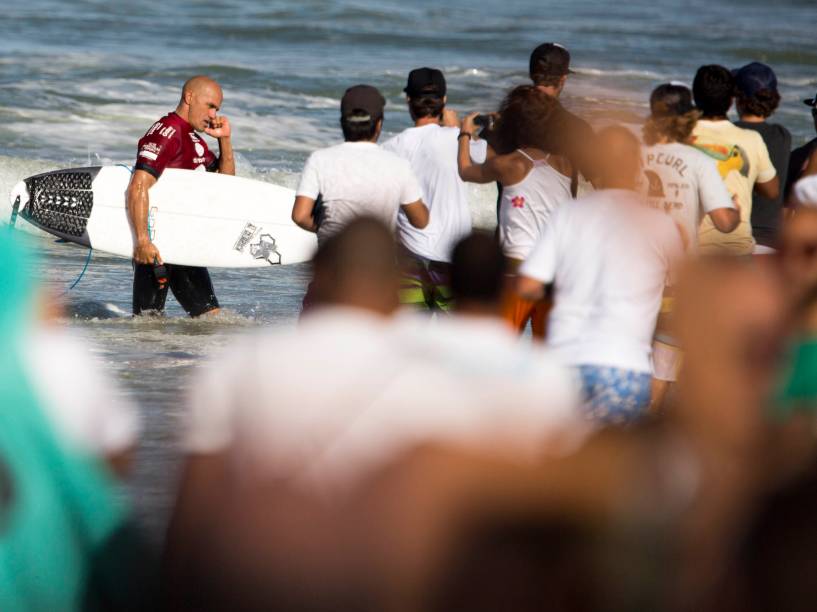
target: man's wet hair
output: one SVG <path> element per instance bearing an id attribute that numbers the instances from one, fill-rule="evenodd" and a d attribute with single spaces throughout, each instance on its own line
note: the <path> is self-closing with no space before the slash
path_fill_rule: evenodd
<path id="1" fill-rule="evenodd" d="M 451 288 L 456 303 L 468 302 L 472 303 L 491 304 L 498 303 L 501 296 L 506 270 L 506 262 L 494 234 L 482 231 L 475 231 L 457 244 L 452 253 Z"/>
<path id="2" fill-rule="evenodd" d="M 553 151 L 558 145 L 559 130 L 554 121 L 557 117 L 558 100 L 532 85 L 520 85 L 510 91 L 502 102 L 499 110 L 500 116 L 496 125 L 496 134 L 503 151 L 510 151 L 524 147 L 533 147 L 547 151 Z"/>
<path id="3" fill-rule="evenodd" d="M 421 96 L 423 97 L 409 98 L 408 102 L 410 115 L 415 120 L 428 117 L 441 117 L 445 106 L 443 98 L 436 96 Z"/>
<path id="4" fill-rule="evenodd" d="M 698 109 L 703 113 L 704 117 L 710 117 L 725 116 L 731 106 L 735 93 L 735 79 L 730 70 L 720 65 L 705 65 L 698 69 L 693 82 L 693 98 Z"/>
<path id="5" fill-rule="evenodd" d="M 362 110 L 360 113 L 354 113 L 348 117 L 341 118 L 341 126 L 345 142 L 354 142 L 369 141 L 373 139 L 377 130 L 377 124 L 380 118 L 372 117 Z M 368 121 L 363 118 L 369 117 Z"/>

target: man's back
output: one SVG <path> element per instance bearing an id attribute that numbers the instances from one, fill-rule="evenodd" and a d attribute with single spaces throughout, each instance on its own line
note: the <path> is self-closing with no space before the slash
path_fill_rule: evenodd
<path id="1" fill-rule="evenodd" d="M 335 234 L 353 218 L 364 215 L 375 217 L 390 227 L 395 227 L 399 206 L 421 200 L 418 186 L 407 161 L 371 142 L 344 142 L 344 143 L 315 151 L 307 160 L 298 190 L 298 195 L 305 195 L 313 199 L 322 198 L 323 205 L 318 231 L 319 242 Z"/>
<path id="2" fill-rule="evenodd" d="M 674 142 L 645 147 L 643 157 L 644 181 L 642 185 L 642 192 L 647 198 L 651 206 L 670 215 L 683 231 L 687 247 L 694 250 L 697 245 L 699 226 L 704 215 L 718 208 L 732 206 L 731 198 L 716 168 L 715 162 L 711 157 L 689 145 Z"/>
<path id="3" fill-rule="evenodd" d="M 739 121 L 734 124 L 741 128 L 755 131 L 761 135 L 768 150 L 771 161 L 775 168 L 781 187 L 786 185 L 788 172 L 792 138 L 790 133 L 784 126 L 775 123 Z M 777 198 L 771 199 L 755 194 L 753 198 L 751 221 L 753 234 L 757 243 L 769 247 L 775 247 L 777 242 L 778 234 L 782 221 L 782 210 L 784 199 L 784 191 L 782 187 Z"/>
<path id="4" fill-rule="evenodd" d="M 556 210 L 540 243 L 520 271 L 523 275 L 555 285 L 554 306 L 551 314 L 547 344 L 567 363 L 572 365 L 587 364 L 613 366 L 639 371 L 650 371 L 649 357 L 652 335 L 671 261 L 682 252 L 680 234 L 669 217 L 640 203 L 634 193 L 621 190 L 602 190 Z"/>
<path id="5" fill-rule="evenodd" d="M 754 244 L 750 221 L 752 213 L 753 189 L 756 182 L 766 182 L 772 180 L 776 175 L 768 150 L 759 133 L 740 128 L 726 120 L 713 121 L 709 120 L 699 120 L 693 132 L 693 144 L 716 160 L 720 174 L 731 194 L 735 197 L 740 207 L 741 219 L 737 228 L 732 232 L 724 234 L 718 231 L 709 219 L 705 217 L 700 230 L 700 244 L 702 253 L 723 253 L 739 255 L 748 255 L 753 252 Z"/>
<path id="6" fill-rule="evenodd" d="M 471 218 L 468 206 L 467 187 L 459 177 L 457 165 L 457 137 L 460 129 L 452 127 L 441 127 L 435 123 L 422 126 L 409 128 L 384 143 L 383 148 L 409 161 L 422 190 L 423 200 L 429 208 L 430 216 L 429 224 L 424 229 L 417 229 L 410 224 L 404 214 L 398 216 L 398 229 L 400 241 L 413 253 L 427 259 L 448 262 L 454 244 L 471 230 Z M 486 142 L 481 140 L 472 142 L 471 150 L 472 158 L 479 163 L 485 160 Z"/>

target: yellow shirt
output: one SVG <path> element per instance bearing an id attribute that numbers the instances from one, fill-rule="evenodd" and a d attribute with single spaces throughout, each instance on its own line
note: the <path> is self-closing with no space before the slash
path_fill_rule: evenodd
<path id="1" fill-rule="evenodd" d="M 716 121 L 699 120 L 693 132 L 693 145 L 716 160 L 719 172 L 728 190 L 740 207 L 740 222 L 736 229 L 729 233 L 720 233 L 713 225 L 708 216 L 704 218 L 699 231 L 700 252 L 706 254 L 721 254 L 748 255 L 752 253 L 755 245 L 751 230 L 752 191 L 756 182 L 768 182 L 776 176 L 776 171 L 771 162 L 767 148 L 760 134 L 754 131 L 739 128 L 727 120 Z"/>

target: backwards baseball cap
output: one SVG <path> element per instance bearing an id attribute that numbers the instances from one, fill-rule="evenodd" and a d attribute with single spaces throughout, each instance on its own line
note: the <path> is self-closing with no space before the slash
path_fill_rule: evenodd
<path id="1" fill-rule="evenodd" d="M 759 92 L 763 90 L 777 91 L 777 79 L 775 73 L 769 66 L 759 62 L 753 62 L 733 71 L 737 91 L 744 96 L 749 97 L 753 97 Z"/>
<path id="2" fill-rule="evenodd" d="M 694 110 L 691 91 L 688 87 L 681 83 L 675 82 L 671 82 L 660 85 L 653 90 L 650 97 L 650 108 L 652 116 L 657 118 L 662 117 L 680 116 Z"/>
<path id="3" fill-rule="evenodd" d="M 427 96 L 441 98 L 446 95 L 446 82 L 443 73 L 437 69 L 426 67 L 413 69 L 409 74 L 407 84 L 403 91 L 411 98 L 417 98 Z"/>
<path id="4" fill-rule="evenodd" d="M 558 43 L 548 42 L 540 45 L 534 49 L 530 56 L 529 73 L 532 80 L 536 77 L 546 77 L 561 76 L 573 73 L 569 68 L 570 60 L 570 54 L 566 48 Z"/>
<path id="5" fill-rule="evenodd" d="M 342 118 L 348 118 L 354 115 L 358 115 L 353 120 L 362 122 L 372 120 L 376 121 L 382 118 L 384 109 L 386 103 L 385 99 L 379 91 L 373 86 L 360 84 L 347 89 L 341 101 L 341 114 Z"/>

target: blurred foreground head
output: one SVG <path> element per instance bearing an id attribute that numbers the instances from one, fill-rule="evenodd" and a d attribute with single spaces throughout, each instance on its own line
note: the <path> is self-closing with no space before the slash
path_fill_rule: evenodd
<path id="1" fill-rule="evenodd" d="M 641 146 L 637 137 L 629 129 L 615 125 L 603 129 L 598 134 L 596 145 L 598 149 L 596 157 L 601 189 L 620 189 L 635 190 L 641 170 Z"/>
<path id="2" fill-rule="evenodd" d="M 319 248 L 313 260 L 313 282 L 314 302 L 316 306 L 348 306 L 360 308 L 386 315 L 390 314 L 397 308 L 399 283 L 396 246 L 392 233 L 379 221 L 365 216 L 353 221 L 339 233 L 326 240 Z"/>
<path id="3" fill-rule="evenodd" d="M 781 270 L 787 286 L 797 307 L 808 309 L 817 299 L 817 208 L 810 206 L 801 206 L 793 216 L 783 226 L 779 251 L 778 253 Z"/>
<path id="4" fill-rule="evenodd" d="M 743 446 L 754 441 L 762 422 L 763 407 L 775 383 L 786 316 L 784 293 L 780 277 L 773 265 L 727 258 L 721 259 L 709 258 L 688 266 L 681 277 L 676 305 L 676 334 L 685 352 L 679 387 L 681 398 L 680 417 L 690 428 L 703 436 L 719 438 L 724 451 L 735 445 Z"/>
<path id="5" fill-rule="evenodd" d="M 451 288 L 454 296 L 457 311 L 465 313 L 482 314 L 499 314 L 503 284 L 505 280 L 505 261 L 498 243 L 493 234 L 477 231 L 460 241 L 456 246 L 452 254 Z"/>

